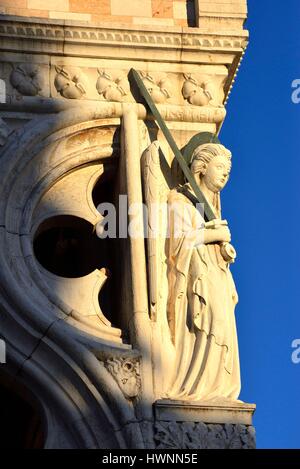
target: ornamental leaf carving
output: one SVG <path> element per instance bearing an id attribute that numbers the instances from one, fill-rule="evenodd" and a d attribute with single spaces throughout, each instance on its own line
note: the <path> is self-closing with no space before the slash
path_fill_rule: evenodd
<path id="1" fill-rule="evenodd" d="M 156 75 L 156 74 L 145 72 L 141 72 L 141 76 L 145 86 L 152 98 L 155 103 L 163 103 L 167 101 L 167 99 L 171 98 L 172 83 L 171 82 L 165 73 Z"/>
<path id="2" fill-rule="evenodd" d="M 42 89 L 42 77 L 38 67 L 34 64 L 27 63 L 29 64 L 19 64 L 15 66 L 10 75 L 10 82 L 13 87 L 21 94 L 25 96 L 37 96 Z"/>
<path id="3" fill-rule="evenodd" d="M 83 97 L 87 92 L 87 79 L 83 72 L 78 68 L 68 68 L 68 69 L 63 66 L 54 66 L 57 73 L 55 77 L 54 84 L 57 91 L 64 97 L 68 99 L 79 99 Z"/>
<path id="4" fill-rule="evenodd" d="M 157 449 L 255 449 L 255 431 L 253 426 L 242 425 L 238 424 L 208 424 L 201 422 L 172 422 L 160 421 L 155 423 L 155 433 L 154 437 L 157 444 Z"/>
<path id="5" fill-rule="evenodd" d="M 119 73 L 117 77 L 114 77 L 112 73 L 106 72 L 108 71 L 98 69 L 99 77 L 97 81 L 96 86 L 98 93 L 104 97 L 108 101 L 114 101 L 118 102 L 122 101 L 125 96 L 129 94 L 130 88 L 128 80 L 126 76 Z"/>
<path id="6" fill-rule="evenodd" d="M 182 95 L 190 104 L 198 106 L 206 106 L 208 105 L 218 107 L 223 107 L 223 105 L 216 103 L 217 95 L 217 91 L 215 85 L 211 79 L 207 78 L 199 81 L 196 77 L 191 74 L 184 74 L 185 80 L 182 87 Z"/>

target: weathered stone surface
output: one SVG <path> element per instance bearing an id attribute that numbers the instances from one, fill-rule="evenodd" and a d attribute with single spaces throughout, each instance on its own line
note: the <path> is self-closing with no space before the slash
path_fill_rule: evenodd
<path id="1" fill-rule="evenodd" d="M 172 400 L 164 399 L 156 401 L 155 406 L 155 414 L 157 420 L 179 422 L 197 422 L 216 423 L 239 424 L 248 426 L 252 424 L 252 420 L 253 414 L 256 408 L 255 404 L 250 404 L 238 401 L 232 401 L 220 398 L 212 401 L 197 401 L 187 402 L 183 400 Z"/>
<path id="2" fill-rule="evenodd" d="M 190 422 L 165 422 L 161 421 L 156 423 L 155 428 L 156 449 L 255 449 L 255 431 L 254 427 L 250 425 L 232 424 L 208 424 L 201 422 L 192 423 Z"/>
<path id="3" fill-rule="evenodd" d="M 117 277 L 113 297 L 118 307 L 100 306 L 101 296 L 109 279 L 109 268 L 100 262 L 92 272 L 70 277 L 51 272 L 38 261 L 35 242 L 40 233 L 55 228 L 53 256 L 76 244 L 72 236 L 66 243 L 61 218 L 72 217 L 85 222 L 94 233 L 103 216 L 96 210 L 98 202 L 117 201 L 119 196 L 127 197 L 128 205 L 165 201 L 170 191 L 182 178 L 174 161 L 174 155 L 127 77 L 132 66 L 138 70 L 147 89 L 181 149 L 196 132 L 217 132 L 226 116 L 225 103 L 247 44 L 248 33 L 241 27 L 246 14 L 245 1 L 201 2 L 191 14 L 191 2 L 171 1 L 68 0 L 43 2 L 39 0 L 3 0 L 1 4 L 0 33 L 0 75 L 3 82 L 0 109 L 0 306 L 0 333 L 8 343 L 8 372 L 28 386 L 40 403 L 47 429 L 45 448 L 252 448 L 255 444 L 252 424 L 253 405 L 237 402 L 192 402 L 196 399 L 166 400 L 166 390 L 170 391 L 170 372 L 175 362 L 167 311 L 166 214 L 163 209 L 159 212 L 160 243 L 155 244 L 133 236 L 123 238 L 107 250 Z M 131 211 L 125 213 L 125 223 L 134 221 L 140 229 L 144 228 L 143 212 L 139 209 L 137 216 Z M 186 27 L 196 17 L 200 28 Z M 52 233 L 48 233 L 49 253 Z"/>

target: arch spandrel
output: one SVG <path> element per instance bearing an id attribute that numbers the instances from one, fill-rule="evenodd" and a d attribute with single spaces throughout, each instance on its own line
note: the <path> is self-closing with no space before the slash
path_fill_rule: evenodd
<path id="1" fill-rule="evenodd" d="M 121 331 L 112 329 L 112 334 L 106 329 L 111 327 L 105 317 L 101 323 L 102 314 L 100 308 L 91 315 L 91 309 L 83 305 L 77 310 L 73 303 L 70 307 L 64 300 L 67 295 L 56 295 L 55 289 L 59 291 L 59 280 L 49 282 L 36 260 L 32 248 L 33 238 L 38 227 L 45 219 L 60 215 L 70 215 L 87 220 L 94 228 L 100 219 L 100 215 L 92 200 L 92 192 L 98 179 L 105 173 L 112 173 L 118 161 L 119 144 L 116 127 L 116 120 L 105 119 L 88 122 L 80 122 L 72 127 L 66 125 L 53 134 L 45 122 L 46 134 L 44 139 L 40 139 L 36 149 L 32 141 L 23 147 L 23 152 L 16 152 L 16 171 L 10 172 L 6 187 L 4 182 L 3 191 L 7 193 L 5 215 L 8 249 L 7 253 L 11 254 L 18 275 L 22 277 L 22 269 L 28 269 L 34 279 L 30 286 L 32 293 L 36 293 L 36 302 L 48 303 L 50 297 L 53 303 L 49 307 L 49 316 L 57 308 L 62 310 L 66 317 L 71 316 L 75 325 L 82 314 L 85 318 L 82 328 L 94 333 L 100 337 L 105 321 L 107 325 L 103 339 L 120 342 Z M 92 295 L 91 303 L 95 305 L 95 287 L 103 284 L 103 265 L 88 278 L 84 277 L 82 281 L 82 291 L 89 289 Z M 99 314 L 99 330 L 97 330 L 97 314 Z M 26 129 L 22 131 L 26 142 Z M 40 135 L 38 124 L 35 131 Z M 7 194 L 9 183 L 12 190 Z M 32 135 L 32 124 L 28 132 Z M 72 121 L 74 115 L 70 115 Z"/>
<path id="2" fill-rule="evenodd" d="M 116 129 L 116 120 L 102 119 L 90 120 L 98 115 L 96 111 L 87 111 L 88 117 L 78 115 L 78 122 L 74 122 L 74 112 L 56 116 L 59 124 L 51 117 L 41 125 L 37 120 L 17 131 L 18 137 L 7 140 L 2 157 L 2 163 L 8 162 L 10 171 L 2 175 L 1 218 L 4 222 L 0 229 L 1 240 L 4 248 L 1 252 L 2 263 L 1 276 L 1 285 L 5 288 L 7 301 L 1 303 L 6 315 L 1 317 L 1 331 L 6 339 L 14 373 L 22 374 L 31 387 L 37 386 L 38 394 L 45 395 L 44 387 L 48 389 L 50 413 L 58 411 L 57 420 L 64 404 L 70 408 L 70 403 L 59 396 L 66 391 L 70 399 L 74 399 L 74 382 L 79 379 L 78 402 L 66 419 L 69 423 L 73 418 L 81 422 L 75 432 L 93 433 L 94 444 L 83 437 L 80 442 L 73 440 L 72 447 L 101 447 L 106 443 L 110 447 L 142 446 L 142 441 L 138 427 L 134 431 L 129 428 L 136 425 L 131 402 L 132 397 L 128 398 L 106 365 L 116 354 L 123 360 L 139 360 L 139 353 L 123 340 L 121 330 L 112 326 L 100 309 L 97 297 L 105 276 L 100 267 L 84 277 L 77 279 L 60 278 L 46 271 L 37 261 L 33 248 L 34 233 L 45 219 L 42 210 L 46 211 L 46 217 L 70 215 L 84 218 L 93 227 L 99 219 L 93 199 L 93 190 L 107 168 L 112 178 L 119 159 L 119 140 Z M 85 416 L 85 407 L 90 413 L 95 406 L 94 413 L 105 412 L 104 434 L 97 429 L 97 417 Z M 84 292 L 84 301 L 89 310 L 83 304 L 76 310 L 76 299 L 72 293 L 77 289 L 76 294 L 80 297 L 80 287 Z M 128 436 L 117 434 L 117 430 L 128 422 Z M 73 279 L 74 284 L 68 295 L 60 294 Z M 65 177 L 70 190 L 60 192 Z M 58 388 L 55 383 L 59 374 L 64 376 Z M 88 420 L 93 422 L 94 429 L 87 431 Z M 72 191 L 72 185 L 81 182 L 82 186 Z M 131 372 L 131 379 L 135 379 L 135 366 Z M 81 412 L 82 418 L 75 417 L 75 412 Z M 61 444 L 50 441 L 48 446 Z"/>

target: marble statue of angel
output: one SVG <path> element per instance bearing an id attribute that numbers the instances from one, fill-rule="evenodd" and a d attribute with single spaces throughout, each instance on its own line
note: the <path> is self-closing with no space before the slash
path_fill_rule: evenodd
<path id="1" fill-rule="evenodd" d="M 229 267 L 229 262 L 223 250 L 224 245 L 230 241 L 231 235 L 226 221 L 221 219 L 220 192 L 228 181 L 231 168 L 231 153 L 222 144 L 212 143 L 202 144 L 195 149 L 192 155 L 190 169 L 196 181 L 218 218 L 212 222 L 206 223 L 194 203 L 192 189 L 188 183 L 171 190 L 162 184 L 163 178 L 159 168 L 158 145 L 156 141 L 145 153 L 144 178 L 147 206 L 156 201 L 168 200 L 168 224 L 167 235 L 164 240 L 148 239 L 148 254 L 150 290 L 150 297 L 156 313 L 160 335 L 161 357 L 158 373 L 163 376 L 161 385 L 162 396 L 170 399 L 196 401 L 221 400 L 237 400 L 240 390 L 240 372 L 238 346 L 234 311 L 238 298 L 233 279 Z M 159 223 L 166 223 L 166 217 L 162 216 Z"/>

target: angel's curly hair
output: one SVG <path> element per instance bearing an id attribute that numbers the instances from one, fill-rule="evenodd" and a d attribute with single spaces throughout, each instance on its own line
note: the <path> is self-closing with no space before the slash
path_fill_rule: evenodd
<path id="1" fill-rule="evenodd" d="M 199 146 L 195 149 L 192 155 L 190 166 L 192 172 L 195 173 L 200 171 L 203 166 L 208 164 L 215 156 L 222 155 L 227 158 L 231 169 L 231 158 L 232 154 L 227 148 L 220 144 L 212 143 L 207 143 Z"/>

